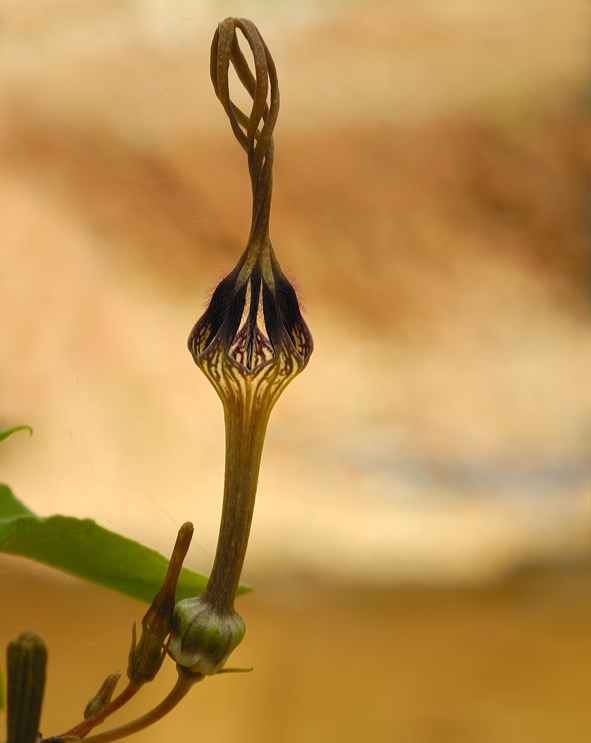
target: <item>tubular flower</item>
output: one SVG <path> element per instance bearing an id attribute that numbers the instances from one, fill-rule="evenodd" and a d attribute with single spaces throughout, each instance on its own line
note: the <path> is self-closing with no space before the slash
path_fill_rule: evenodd
<path id="1" fill-rule="evenodd" d="M 244 623 L 234 609 L 234 599 L 246 553 L 266 428 L 272 408 L 287 384 L 305 368 L 313 349 L 312 337 L 302 317 L 296 293 L 279 266 L 269 236 L 269 225 L 274 147 L 272 135 L 279 109 L 279 94 L 275 67 L 269 51 L 253 23 L 243 19 L 228 18 L 219 25 L 213 40 L 211 56 L 211 75 L 214 89 L 228 116 L 234 134 L 247 154 L 253 196 L 252 223 L 247 245 L 235 268 L 218 285 L 205 312 L 190 332 L 188 346 L 194 360 L 214 386 L 223 404 L 226 433 L 226 456 L 223 506 L 218 542 L 211 575 L 204 592 L 200 597 L 179 602 L 175 608 L 170 652 L 180 665 L 199 673 L 217 673 L 244 635 Z M 230 100 L 228 76 L 230 62 L 252 99 L 252 109 L 248 117 Z M 237 29 L 246 38 L 254 59 L 254 76 L 238 44 Z"/>

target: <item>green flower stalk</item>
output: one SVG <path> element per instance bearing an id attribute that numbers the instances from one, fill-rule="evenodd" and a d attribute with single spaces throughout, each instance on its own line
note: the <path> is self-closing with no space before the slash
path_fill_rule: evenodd
<path id="1" fill-rule="evenodd" d="M 192 329 L 187 344 L 195 361 L 213 385 L 223 404 L 226 433 L 226 455 L 223 505 L 218 543 L 210 578 L 202 596 L 177 603 L 169 652 L 180 665 L 199 673 L 217 674 L 244 635 L 244 622 L 234 609 L 234 600 L 247 548 L 266 429 L 272 408 L 289 382 L 305 368 L 313 349 L 312 337 L 302 317 L 296 293 L 279 266 L 269 236 L 274 148 L 272 135 L 279 109 L 279 94 L 275 67 L 269 51 L 254 24 L 247 20 L 228 18 L 219 25 L 213 40 L 211 55 L 211 75 L 214 89 L 228 116 L 234 134 L 247 154 L 253 196 L 252 223 L 247 246 L 233 271 L 219 283 L 205 312 Z M 231 63 L 252 99 L 252 109 L 248 117 L 230 100 L 228 74 Z M 237 30 L 245 36 L 254 59 L 255 71 L 253 75 L 239 46 Z"/>

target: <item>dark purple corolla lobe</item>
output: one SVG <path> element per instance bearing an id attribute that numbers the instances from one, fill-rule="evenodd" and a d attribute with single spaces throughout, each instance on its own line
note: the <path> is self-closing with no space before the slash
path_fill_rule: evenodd
<path id="1" fill-rule="evenodd" d="M 196 363 L 200 366 L 204 356 L 214 347 L 221 347 L 228 360 L 238 365 L 247 373 L 255 372 L 261 366 L 272 363 L 280 353 L 285 353 L 296 356 L 298 369 L 304 368 L 313 349 L 312 337 L 301 314 L 296 292 L 281 270 L 269 243 L 261 247 L 255 243 L 247 248 L 235 269 L 222 280 L 214 292 L 208 308 L 192 329 L 188 341 L 188 346 Z M 251 255 L 259 253 L 253 262 Z M 245 270 L 250 265 L 250 270 L 245 276 Z"/>

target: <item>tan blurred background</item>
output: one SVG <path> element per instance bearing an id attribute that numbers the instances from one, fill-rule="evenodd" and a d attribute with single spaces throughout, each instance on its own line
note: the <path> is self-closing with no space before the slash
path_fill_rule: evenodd
<path id="1" fill-rule="evenodd" d="M 591 661 L 589 545 L 591 367 L 589 229 L 590 7 L 584 0 L 412 0 L 242 2 L 139 0 L 3 0 L 0 17 L 0 427 L 29 422 L 36 433 L 2 445 L 0 477 L 39 515 L 59 512 L 86 517 L 167 552 L 183 520 L 197 526 L 190 566 L 208 572 L 216 542 L 223 474 L 223 429 L 220 403 L 185 351 L 186 336 L 217 281 L 232 267 L 247 238 L 250 203 L 245 161 L 208 81 L 209 44 L 217 22 L 230 13 L 255 20 L 275 57 L 283 98 L 278 126 L 272 236 L 280 261 L 299 289 L 317 347 L 307 370 L 287 391 L 273 413 L 263 462 L 254 525 L 244 578 L 258 589 L 239 603 L 249 629 L 235 663 L 256 666 L 253 675 L 215 678 L 201 685 L 176 714 L 136 739 L 270 742 L 583 743 L 591 734 L 588 670 Z M 44 733 L 56 733 L 72 724 L 102 676 L 125 664 L 130 623 L 144 611 L 140 604 L 15 559 L 0 559 L 4 598 L 1 643 L 28 626 L 44 634 L 51 647 Z M 156 702 L 165 682 L 146 695 Z"/>

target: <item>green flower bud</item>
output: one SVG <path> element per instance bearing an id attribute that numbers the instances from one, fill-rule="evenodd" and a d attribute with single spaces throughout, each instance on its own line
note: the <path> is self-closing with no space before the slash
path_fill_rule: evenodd
<path id="1" fill-rule="evenodd" d="M 34 743 L 38 738 L 38 731 L 44 691 L 47 656 L 47 651 L 44 641 L 36 633 L 28 631 L 22 634 L 9 644 L 7 650 L 7 743 Z"/>
<path id="2" fill-rule="evenodd" d="M 238 613 L 232 609 L 224 612 L 218 612 L 199 597 L 179 601 L 175 608 L 173 618 L 173 627 L 169 649 L 170 654 L 178 664 L 194 673 L 213 675 L 219 672 L 224 665 L 232 651 L 238 646 L 245 634 L 245 623 Z"/>

